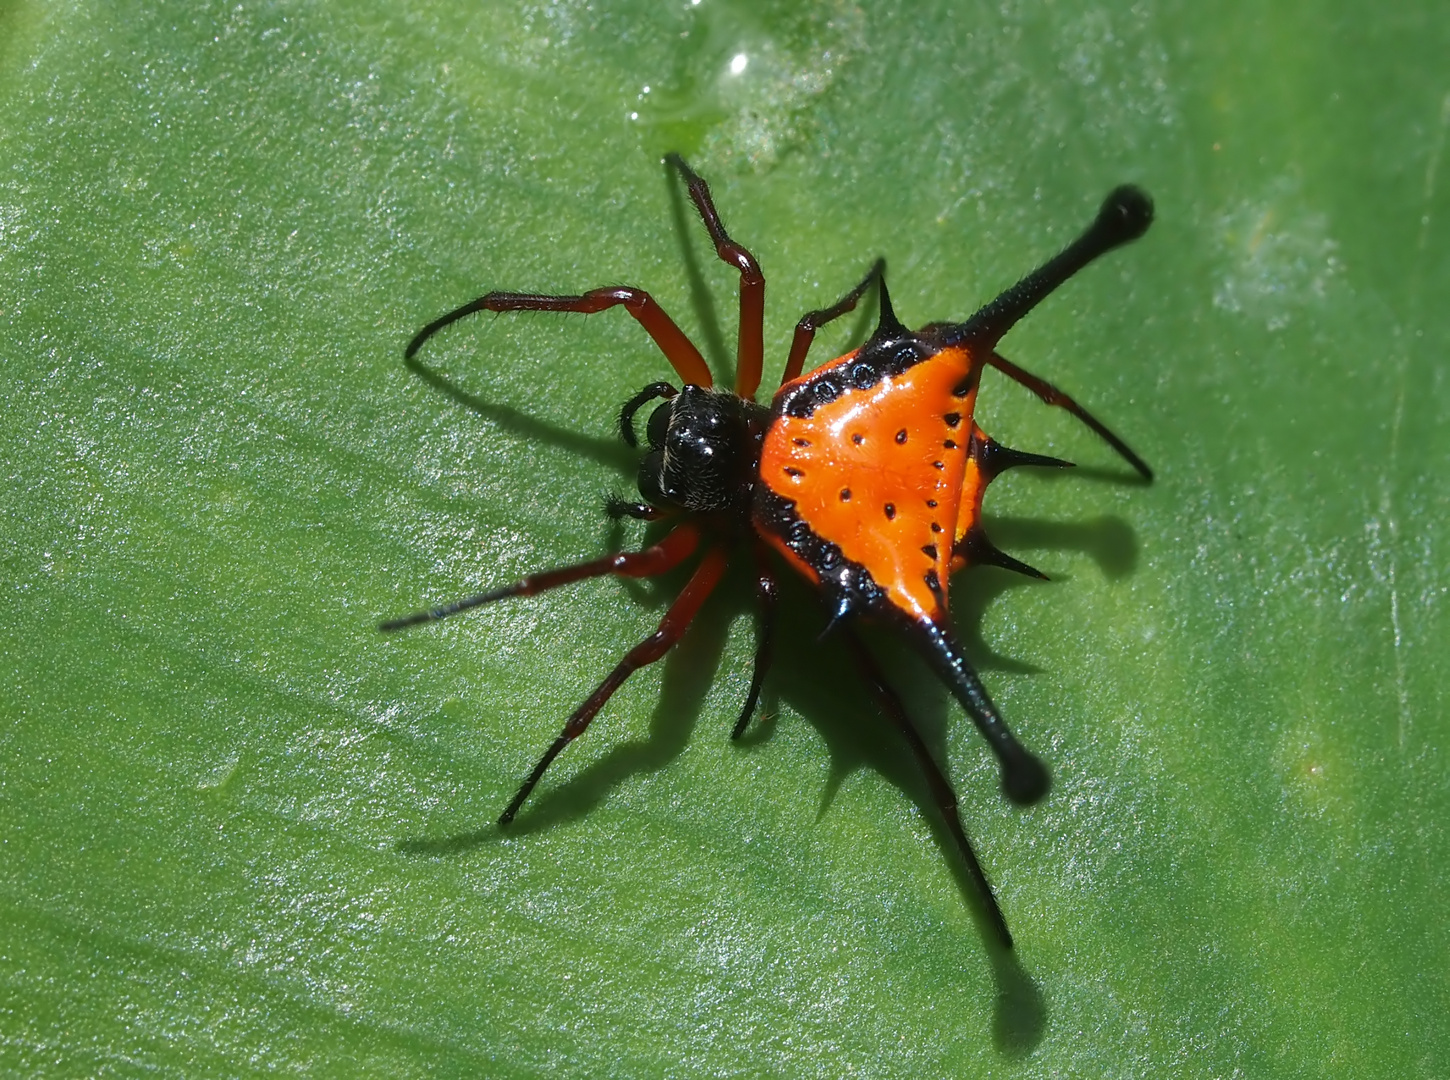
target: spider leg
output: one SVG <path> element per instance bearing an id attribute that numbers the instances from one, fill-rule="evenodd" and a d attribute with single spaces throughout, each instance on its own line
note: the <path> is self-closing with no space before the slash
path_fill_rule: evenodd
<path id="1" fill-rule="evenodd" d="M 844 633 L 858 664 L 858 669 L 888 717 L 905 739 L 925 777 L 932 796 L 953 838 L 983 901 L 989 918 L 1003 946 L 1010 950 L 1013 946 L 1013 940 L 993 891 L 961 823 L 957 797 L 951 784 L 931 754 L 920 734 L 905 710 L 900 699 L 886 681 L 875 659 L 855 633 L 847 628 Z"/>
<path id="2" fill-rule="evenodd" d="M 664 617 L 655 633 L 636 645 L 568 719 L 562 731 L 525 780 L 499 819 L 499 825 L 506 825 L 513 820 L 519 809 L 554 759 L 570 742 L 584 732 L 592 720 L 624 681 L 637 669 L 660 659 L 679 641 L 722 576 L 727 565 L 727 552 L 723 546 L 710 549 Z"/>
<path id="3" fill-rule="evenodd" d="M 378 629 L 389 632 L 444 618 L 457 613 L 514 596 L 531 596 L 550 589 L 588 578 L 614 574 L 631 577 L 646 577 L 661 574 L 680 564 L 696 550 L 700 538 L 699 527 L 686 521 L 669 532 L 657 544 L 636 552 L 622 552 L 597 559 L 529 575 L 510 585 L 438 607 L 382 623 Z"/>
<path id="4" fill-rule="evenodd" d="M 1153 470 L 1125 442 L 1073 399 L 1049 382 L 1028 372 L 1005 358 L 994 349 L 986 354 L 986 362 L 1007 376 L 1032 391 L 1046 404 L 1063 408 L 1077 418 L 1106 442 L 1138 472 L 1147 480 L 1153 480 Z"/>
<path id="5" fill-rule="evenodd" d="M 878 258 L 861 282 L 831 307 L 809 312 L 801 318 L 796 327 L 782 378 L 782 385 L 799 377 L 817 329 L 853 310 L 870 286 L 884 277 L 885 258 Z"/>
<path id="6" fill-rule="evenodd" d="M 685 182 L 690 196 L 704 223 L 720 259 L 740 272 L 737 366 L 735 392 L 743 398 L 752 399 L 759 385 L 763 367 L 763 323 L 765 280 L 758 263 L 750 252 L 730 238 L 724 227 L 706 182 L 687 165 L 679 154 L 669 153 L 665 162 L 677 170 Z"/>
<path id="7" fill-rule="evenodd" d="M 405 350 L 405 358 L 411 358 L 424 343 L 439 330 L 467 316 L 480 311 L 546 311 L 591 314 L 622 305 L 646 330 L 684 382 L 708 388 L 714 384 L 709 369 L 697 348 L 650 295 L 643 290 L 625 286 L 614 286 L 596 289 L 581 295 L 554 295 L 490 292 L 432 321 L 414 336 Z"/>
<path id="8" fill-rule="evenodd" d="M 743 708 L 731 733 L 732 740 L 741 738 L 754 714 L 758 702 L 765 677 L 772 663 L 778 592 L 777 582 L 764 546 L 756 543 L 758 615 L 757 644 L 750 687 Z"/>

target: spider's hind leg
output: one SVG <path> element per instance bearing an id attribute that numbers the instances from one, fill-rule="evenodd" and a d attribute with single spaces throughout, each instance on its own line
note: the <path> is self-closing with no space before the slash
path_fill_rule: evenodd
<path id="1" fill-rule="evenodd" d="M 707 184 L 676 152 L 665 157 L 667 164 L 678 171 L 722 261 L 740 272 L 737 362 L 735 392 L 745 399 L 752 399 L 759 385 L 763 367 L 763 324 L 765 280 L 757 260 L 749 251 L 730 237 L 725 229 Z"/>
<path id="2" fill-rule="evenodd" d="M 519 789 L 499 819 L 499 825 L 506 825 L 512 821 L 525 800 L 553 761 L 566 746 L 585 731 L 593 719 L 633 671 L 661 659 L 681 638 L 723 575 L 727 561 L 725 548 L 717 546 L 708 552 L 666 614 L 654 633 L 635 646 L 569 718 L 560 734 L 546 751 Z"/>

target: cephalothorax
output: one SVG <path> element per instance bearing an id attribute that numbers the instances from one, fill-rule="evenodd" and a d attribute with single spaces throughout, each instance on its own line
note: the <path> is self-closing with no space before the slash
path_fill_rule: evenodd
<path id="1" fill-rule="evenodd" d="M 407 346 L 408 359 L 439 329 L 477 311 L 594 312 L 621 305 L 648 331 L 684 384 L 653 383 L 628 400 L 619 414 L 620 436 L 637 446 L 636 413 L 651 404 L 638 476 L 641 503 L 609 500 L 610 515 L 672 522 L 664 537 L 648 548 L 534 574 L 512 585 L 383 624 L 393 631 L 511 596 L 530 595 L 591 576 L 656 576 L 705 551 L 656 631 L 632 650 L 569 719 L 499 819 L 507 825 L 558 753 L 582 732 L 630 673 L 662 656 L 678 641 L 724 573 L 730 554 L 743 547 L 754 551 L 760 618 L 753 678 L 732 738 L 743 734 L 754 712 L 773 653 L 777 558 L 815 585 L 825 602 L 830 628 L 843 634 L 872 693 L 912 750 L 1004 946 L 1013 944 L 1003 916 L 961 824 L 954 790 L 851 623 L 860 617 L 888 621 L 910 639 L 972 718 L 1000 761 L 1005 792 L 1015 803 L 1032 803 L 1048 792 L 1049 772 L 1012 734 L 956 640 L 947 617 L 950 574 L 971 565 L 992 565 L 1044 576 L 991 545 L 980 522 L 983 493 L 994 476 L 1013 466 L 1066 467 L 1069 462 L 1005 448 L 986 435 L 973 419 L 980 377 L 988 365 L 1076 415 L 1149 480 L 1152 471 L 1126 444 L 1061 391 L 1003 358 L 996 344 L 1022 316 L 1091 260 L 1143 234 L 1152 222 L 1153 204 L 1142 190 L 1126 185 L 1111 192 L 1090 227 L 1067 248 L 962 323 L 934 323 L 912 332 L 897 320 L 886 291 L 884 259 L 833 306 L 806 314 L 797 325 L 780 386 L 768 408 L 754 402 L 763 369 L 764 278 L 753 255 L 728 237 L 705 182 L 675 154 L 666 159 L 683 179 L 721 259 L 741 272 L 737 374 L 733 391 L 718 390 L 700 352 L 645 291 L 611 286 L 575 296 L 491 292 L 429 323 Z M 879 292 L 880 316 L 875 332 L 861 348 L 801 375 L 816 329 L 851 311 L 873 285 Z"/>

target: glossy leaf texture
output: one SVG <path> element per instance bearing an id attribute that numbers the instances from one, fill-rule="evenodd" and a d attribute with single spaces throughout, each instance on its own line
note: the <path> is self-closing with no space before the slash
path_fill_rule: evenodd
<path id="1" fill-rule="evenodd" d="M 176 1075 L 1432 1077 L 1450 1073 L 1446 679 L 1450 672 L 1450 161 L 1450 23 L 1439 4 L 914 4 L 582 3 L 70 3 L 0 2 L 0 558 L 0 1072 L 39 1075 Z M 1051 797 L 1026 811 L 1005 804 L 987 750 L 923 668 L 881 634 L 872 638 L 961 791 L 963 815 L 1019 942 L 1015 965 L 994 954 L 923 786 L 803 588 L 791 588 L 768 714 L 739 745 L 726 738 L 751 674 L 750 580 L 737 572 L 674 657 L 635 678 L 554 768 L 508 832 L 492 822 L 569 711 L 657 620 L 680 575 L 652 585 L 596 581 L 386 638 L 377 622 L 644 538 L 643 526 L 605 521 L 602 496 L 630 493 L 635 459 L 613 434 L 618 403 L 669 371 L 626 315 L 479 317 L 448 329 L 407 369 L 402 346 L 426 321 L 488 289 L 570 292 L 619 282 L 649 288 L 727 374 L 733 360 L 735 287 L 660 164 L 669 149 L 686 154 L 768 276 L 767 350 L 777 373 L 799 314 L 829 304 L 884 254 L 897 313 L 909 324 L 962 318 L 1076 233 L 1115 183 L 1141 183 L 1158 202 L 1154 230 L 1075 279 L 1004 340 L 1004 355 L 1068 389 L 1158 469 L 1147 487 L 1071 419 L 989 373 L 978 419 L 1005 444 L 1078 461 L 1067 475 L 1014 472 L 992 486 L 988 533 L 1054 579 L 1043 585 L 984 569 L 954 582 L 954 618 L 1003 711 L 1055 770 Z M 846 319 L 818 336 L 821 360 L 865 329 Z"/>

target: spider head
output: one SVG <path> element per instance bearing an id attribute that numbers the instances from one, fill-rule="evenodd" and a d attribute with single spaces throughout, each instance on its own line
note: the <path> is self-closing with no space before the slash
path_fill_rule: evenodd
<path id="1" fill-rule="evenodd" d="M 693 512 L 714 513 L 748 509 L 759 458 L 765 416 L 764 409 L 731 393 L 688 385 L 654 409 L 646 427 L 649 449 L 639 465 L 638 487 L 645 500 L 655 505 L 679 507 Z"/>

